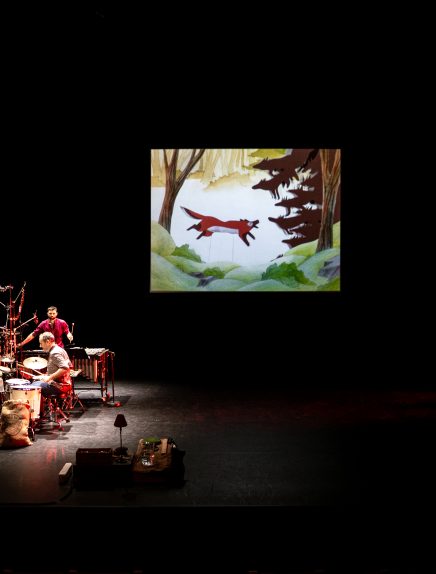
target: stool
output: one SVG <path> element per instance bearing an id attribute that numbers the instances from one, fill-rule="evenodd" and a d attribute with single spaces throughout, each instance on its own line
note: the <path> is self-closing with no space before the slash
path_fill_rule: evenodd
<path id="1" fill-rule="evenodd" d="M 57 425 L 59 430 L 63 431 L 62 421 L 70 422 L 69 418 L 62 409 L 59 405 L 59 402 L 62 401 L 62 408 L 68 399 L 71 394 L 71 392 L 68 393 L 63 393 L 56 395 L 50 395 L 46 397 L 45 412 L 49 417 L 49 420 Z"/>

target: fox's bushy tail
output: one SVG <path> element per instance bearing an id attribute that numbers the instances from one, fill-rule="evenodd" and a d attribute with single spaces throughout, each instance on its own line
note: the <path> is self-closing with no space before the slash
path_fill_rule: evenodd
<path id="1" fill-rule="evenodd" d="M 195 219 L 203 219 L 205 216 L 191 210 L 185 207 L 181 206 L 181 209 L 189 216 Z"/>

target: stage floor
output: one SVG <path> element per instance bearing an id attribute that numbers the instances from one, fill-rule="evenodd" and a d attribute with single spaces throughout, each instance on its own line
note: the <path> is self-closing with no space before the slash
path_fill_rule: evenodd
<path id="1" fill-rule="evenodd" d="M 259 538 L 259 552 L 265 552 L 273 538 L 282 542 L 280 555 L 287 549 L 283 531 L 274 525 L 285 520 L 299 549 L 294 547 L 294 558 L 306 548 L 308 535 L 320 546 L 321 540 L 329 540 L 338 524 L 343 537 L 350 529 L 372 522 L 372 533 L 383 534 L 383 521 L 391 527 L 413 520 L 435 504 L 434 442 L 436 421 L 436 392 L 429 390 L 285 390 L 266 383 L 264 388 L 242 389 L 203 384 L 184 385 L 171 382 L 115 381 L 115 400 L 120 406 L 110 406 L 101 401 L 98 391 L 80 391 L 80 381 L 76 388 L 87 411 L 76 409 L 62 432 L 45 423 L 31 446 L 17 449 L 0 450 L 0 507 L 3 517 L 44 517 L 45 521 L 78 522 L 90 533 L 97 515 L 106 541 L 113 530 L 113 520 L 141 519 L 156 532 L 169 527 L 168 535 L 186 539 L 184 527 L 187 518 L 201 518 L 193 531 L 200 541 L 207 533 L 201 527 L 222 518 L 229 521 L 225 537 L 234 533 L 236 537 L 244 530 Z M 101 488 L 76 489 L 71 478 L 65 485 L 59 484 L 58 473 L 66 462 L 75 463 L 77 448 L 115 448 L 120 445 L 119 430 L 113 424 L 118 413 L 124 414 L 128 425 L 122 430 L 123 445 L 133 454 L 140 438 L 148 436 L 170 436 L 185 454 L 185 483 L 177 488 L 158 485 L 111 486 L 102 479 Z M 127 545 L 129 528 L 125 528 L 121 540 Z"/>

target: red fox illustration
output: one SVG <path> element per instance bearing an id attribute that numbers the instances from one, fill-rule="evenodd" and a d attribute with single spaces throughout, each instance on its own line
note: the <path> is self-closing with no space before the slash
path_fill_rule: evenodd
<path id="1" fill-rule="evenodd" d="M 259 220 L 249 221 L 246 219 L 223 221 L 212 216 L 204 216 L 189 209 L 181 206 L 181 209 L 192 218 L 201 220 L 200 222 L 191 226 L 186 230 L 195 229 L 201 232 L 197 239 L 199 239 L 204 236 L 209 237 L 215 232 L 224 232 L 238 235 L 248 247 L 250 245 L 247 239 L 248 234 L 252 239 L 256 238 L 252 235 L 251 230 L 258 227 Z"/>

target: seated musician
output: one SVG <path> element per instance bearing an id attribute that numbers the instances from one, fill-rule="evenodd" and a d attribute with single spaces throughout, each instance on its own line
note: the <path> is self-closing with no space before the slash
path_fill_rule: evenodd
<path id="1" fill-rule="evenodd" d="M 43 332 L 39 337 L 40 346 L 44 352 L 48 352 L 47 374 L 37 377 L 40 384 L 42 397 L 47 397 L 51 395 L 59 395 L 70 392 L 71 386 L 70 370 L 72 366 L 71 362 L 65 349 L 56 344 L 54 335 L 50 332 Z"/>

